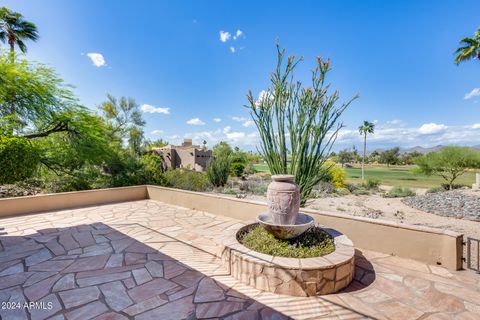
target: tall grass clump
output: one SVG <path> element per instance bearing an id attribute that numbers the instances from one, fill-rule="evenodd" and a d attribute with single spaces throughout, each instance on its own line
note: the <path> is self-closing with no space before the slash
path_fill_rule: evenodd
<path id="1" fill-rule="evenodd" d="M 310 87 L 304 87 L 300 81 L 295 81 L 293 77 L 294 70 L 303 58 L 296 59 L 293 55 L 287 58 L 286 65 L 284 65 L 285 50 L 279 48 L 277 43 L 277 51 L 278 59 L 277 66 L 271 77 L 271 86 L 256 99 L 250 90 L 247 96 L 252 117 L 260 134 L 260 153 L 267 163 L 272 174 L 291 174 L 295 176 L 295 181 L 300 187 L 302 206 L 311 195 L 313 187 L 323 179 L 322 167 L 343 125 L 340 121 L 341 115 L 355 97 L 346 103 L 338 104 L 339 96 L 339 91 L 329 92 L 329 85 L 325 83 L 326 77 L 330 69 L 328 60 L 317 58 L 317 65 L 312 72 L 311 78 L 312 82 Z"/>

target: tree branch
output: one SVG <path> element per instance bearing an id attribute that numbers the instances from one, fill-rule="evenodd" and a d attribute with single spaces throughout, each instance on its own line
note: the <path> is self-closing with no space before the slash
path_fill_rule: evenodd
<path id="1" fill-rule="evenodd" d="M 76 133 L 75 130 L 70 130 L 68 123 L 62 121 L 54 126 L 53 128 L 43 132 L 25 135 L 21 137 L 31 139 L 36 138 L 49 136 L 51 134 L 59 132 L 65 132 Z"/>

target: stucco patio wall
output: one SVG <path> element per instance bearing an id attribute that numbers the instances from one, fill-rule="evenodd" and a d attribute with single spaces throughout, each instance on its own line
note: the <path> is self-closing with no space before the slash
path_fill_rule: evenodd
<path id="1" fill-rule="evenodd" d="M 45 194 L 30 196 L 0 199 L 0 218 L 10 216 L 43 212 L 99 205 L 113 203 L 140 200 L 148 199 L 147 188 L 144 186 L 134 186 L 132 187 L 125 187 L 106 189 L 70 192 L 51 194 Z"/>
<path id="2" fill-rule="evenodd" d="M 462 268 L 463 245 L 463 235 L 452 231 L 404 224 L 388 221 L 351 216 L 346 214 L 331 214 L 303 208 L 302 211 L 312 215 L 318 223 L 334 228 L 347 235 L 353 242 L 356 247 L 412 259 L 434 265 L 441 265 L 452 270 L 458 270 Z M 148 193 L 150 198 L 174 205 L 231 217 L 242 220 L 250 220 L 255 219 L 258 213 L 266 211 L 267 207 L 265 203 L 254 201 L 234 198 L 218 195 L 192 192 L 154 186 L 148 186 Z"/>
<path id="3" fill-rule="evenodd" d="M 155 186 L 136 186 L 128 187 L 63 193 L 0 199 L 0 218 L 10 216 L 35 213 L 111 203 L 141 200 L 150 198 L 169 204 L 226 216 L 242 220 L 253 220 L 259 213 L 267 210 L 266 204 L 261 202 L 239 199 L 218 195 L 193 192 Z M 318 223 L 334 228 L 347 235 L 353 242 L 356 247 L 409 258 L 430 264 L 438 264 L 452 270 L 462 269 L 463 241 L 463 235 L 452 231 L 402 224 L 388 221 L 376 220 L 358 217 L 353 217 L 346 214 L 328 214 L 313 210 L 302 210 L 313 216 Z"/>

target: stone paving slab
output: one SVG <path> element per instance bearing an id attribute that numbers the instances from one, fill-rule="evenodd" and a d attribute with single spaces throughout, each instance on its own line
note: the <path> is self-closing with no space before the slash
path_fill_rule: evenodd
<path id="1" fill-rule="evenodd" d="M 242 221 L 169 205 L 153 200 L 138 201 L 0 219 L 0 226 L 7 235 L 0 235 L 0 319 L 217 319 L 462 319 L 480 319 L 480 276 L 468 271 L 451 272 L 443 268 L 374 252 L 356 250 L 356 280 L 340 293 L 318 297 L 295 297 L 263 292 L 239 283 L 223 268 L 221 263 L 222 239 L 225 230 L 243 225 Z"/>

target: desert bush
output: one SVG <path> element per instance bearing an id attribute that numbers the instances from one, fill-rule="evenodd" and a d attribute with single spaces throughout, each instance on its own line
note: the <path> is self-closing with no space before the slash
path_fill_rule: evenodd
<path id="1" fill-rule="evenodd" d="M 258 195 L 265 195 L 267 191 L 268 186 L 264 184 L 265 185 L 258 185 L 250 189 L 253 194 Z"/>
<path id="2" fill-rule="evenodd" d="M 213 186 L 218 187 L 223 187 L 227 183 L 229 175 L 230 167 L 230 162 L 228 156 L 220 155 L 212 159 L 208 166 L 206 174 L 207 179 Z"/>
<path id="3" fill-rule="evenodd" d="M 449 185 L 448 183 L 442 183 L 441 186 L 444 190 L 454 190 L 463 188 L 468 186 L 461 184 L 453 184 Z"/>
<path id="4" fill-rule="evenodd" d="M 370 190 L 377 190 L 380 184 L 380 181 L 376 179 L 367 179 L 367 181 L 362 183 L 362 186 L 367 189 Z"/>
<path id="5" fill-rule="evenodd" d="M 161 185 L 165 184 L 164 177 L 162 173 L 163 171 L 163 165 L 161 157 L 153 153 L 148 153 L 139 158 L 142 165 L 142 169 L 143 169 L 141 173 L 143 176 L 144 183 L 149 184 L 154 184 Z"/>
<path id="6" fill-rule="evenodd" d="M 3 136 L 5 137 L 0 137 L 0 184 L 5 184 L 17 182 L 33 176 L 37 169 L 40 161 L 39 153 L 27 138 L 9 137 Z"/>
<path id="7" fill-rule="evenodd" d="M 245 168 L 245 164 L 244 164 L 240 162 L 232 162 L 230 166 L 230 172 L 234 175 L 238 177 L 242 176 L 242 175 L 244 172 Z"/>
<path id="8" fill-rule="evenodd" d="M 384 197 L 390 198 L 403 197 L 407 197 L 414 196 L 417 194 L 411 189 L 406 187 L 396 186 L 389 191 L 384 194 Z"/>
<path id="9" fill-rule="evenodd" d="M 222 189 L 221 193 L 225 194 L 229 194 L 234 195 L 238 193 L 232 188 L 231 188 L 226 187 Z"/>
<path id="10" fill-rule="evenodd" d="M 313 189 L 311 194 L 312 198 L 319 198 L 330 195 L 334 193 L 336 189 L 335 185 L 331 182 L 323 181 L 325 182 L 319 182 Z"/>
<path id="11" fill-rule="evenodd" d="M 330 180 L 336 188 L 340 188 L 345 187 L 346 175 L 345 169 L 344 169 L 340 166 L 334 162 L 332 161 L 327 160 L 322 167 L 327 168 L 328 175 L 330 176 Z"/>
<path id="12" fill-rule="evenodd" d="M 369 190 L 362 186 L 357 186 L 357 187 L 353 189 L 352 193 L 355 195 L 368 195 L 370 194 L 370 190 Z"/>
<path id="13" fill-rule="evenodd" d="M 175 188 L 193 191 L 206 191 L 208 185 L 208 181 L 206 173 L 194 171 L 182 169 L 166 170 L 166 172 L 162 175 L 165 180 L 165 186 Z"/>
<path id="14" fill-rule="evenodd" d="M 442 192 L 446 191 L 445 190 L 445 188 L 441 187 L 432 187 L 434 188 L 430 188 L 425 192 L 428 194 Z"/>

